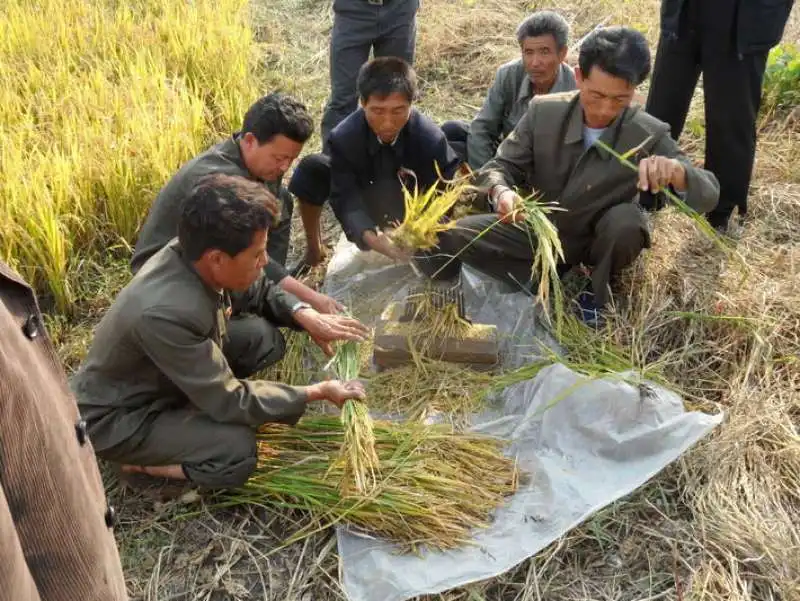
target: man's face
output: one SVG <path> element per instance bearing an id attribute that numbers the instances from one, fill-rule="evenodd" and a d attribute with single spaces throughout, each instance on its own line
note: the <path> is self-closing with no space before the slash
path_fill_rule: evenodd
<path id="1" fill-rule="evenodd" d="M 281 134 L 276 135 L 264 144 L 260 144 L 254 134 L 247 132 L 242 139 L 241 148 L 246 167 L 252 175 L 266 182 L 273 182 L 279 180 L 297 158 L 303 148 L 303 144 L 295 141 Z"/>
<path id="2" fill-rule="evenodd" d="M 366 102 L 362 102 L 362 104 L 369 127 L 383 143 L 392 143 L 409 120 L 411 107 L 410 101 L 403 95 L 399 93 L 393 93 L 383 98 L 373 95 L 368 98 Z"/>
<path id="3" fill-rule="evenodd" d="M 555 38 L 550 34 L 525 38 L 521 45 L 521 50 L 524 67 L 531 80 L 541 89 L 550 89 L 555 82 L 561 64 L 566 57 L 567 47 L 558 50 Z"/>
<path id="4" fill-rule="evenodd" d="M 254 235 L 251 245 L 233 257 L 222 251 L 215 249 L 207 253 L 214 279 L 219 288 L 236 291 L 246 291 L 261 275 L 264 267 L 268 261 L 268 257 L 266 253 L 267 237 L 267 230 L 261 230 Z"/>
<path id="5" fill-rule="evenodd" d="M 630 104 L 635 92 L 635 86 L 623 79 L 609 74 L 596 67 L 592 67 L 588 75 L 581 72 L 580 68 L 575 69 L 576 80 L 580 96 L 580 100 L 584 113 L 585 124 L 592 128 L 604 128 L 611 124 Z"/>

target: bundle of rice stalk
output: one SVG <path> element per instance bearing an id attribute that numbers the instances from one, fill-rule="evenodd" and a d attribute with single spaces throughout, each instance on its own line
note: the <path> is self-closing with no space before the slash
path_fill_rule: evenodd
<path id="1" fill-rule="evenodd" d="M 345 476 L 338 457 L 345 438 L 345 428 L 338 418 L 327 416 L 306 416 L 294 427 L 277 424 L 264 425 L 259 432 L 259 466 L 244 488 L 227 495 L 219 505 L 252 504 L 307 510 L 317 522 L 294 536 L 289 543 L 330 525 L 345 524 L 365 534 L 390 540 L 407 553 L 426 548 L 444 550 L 468 544 L 474 530 L 489 526 L 494 511 L 518 488 L 519 476 L 515 460 L 503 455 L 504 441 L 478 434 L 454 432 L 453 427 L 441 425 L 432 426 L 414 422 L 398 424 L 375 421 L 374 434 L 380 464 L 381 482 L 375 493 L 367 497 L 342 495 L 339 484 Z"/>
<path id="2" fill-rule="evenodd" d="M 411 251 L 420 250 L 428 250 L 437 247 L 439 233 L 455 227 L 455 221 L 448 218 L 456 205 L 466 192 L 476 188 L 466 182 L 466 177 L 448 182 L 443 190 L 438 182 L 421 194 L 416 184 L 412 193 L 405 185 L 403 188 L 405 211 L 403 220 L 391 234 L 393 241 L 401 247 Z"/>
<path id="3" fill-rule="evenodd" d="M 689 217 L 700 230 L 710 240 L 727 255 L 735 258 L 741 267 L 746 270 L 747 263 L 739 252 L 721 236 L 716 232 L 707 219 L 692 208 L 683 200 L 668 188 L 663 188 L 662 192 L 669 198 L 673 206 L 681 213 Z M 595 141 L 596 145 L 615 157 L 621 164 L 638 173 L 639 167 L 628 159 L 635 155 L 651 139 L 648 138 L 638 146 L 633 148 L 622 154 L 618 153 L 612 148 L 600 140 Z"/>
<path id="4" fill-rule="evenodd" d="M 373 423 L 366 406 L 361 400 L 346 400 L 342 409 L 341 418 L 344 429 L 344 438 L 340 454 L 340 462 L 344 467 L 344 473 L 341 482 L 341 491 L 343 495 L 355 494 L 368 495 L 373 492 L 377 484 L 377 471 L 379 462 L 375 447 L 375 440 L 373 432 Z M 334 360 L 337 376 L 343 380 L 352 380 L 357 378 L 359 370 L 359 344 L 353 341 L 349 341 L 340 345 Z"/>
<path id="5" fill-rule="evenodd" d="M 537 295 L 541 301 L 545 314 L 549 318 L 549 301 L 551 291 L 555 316 L 556 332 L 560 331 L 563 313 L 563 292 L 557 268 L 558 264 L 564 260 L 564 255 L 558 232 L 555 226 L 548 216 L 552 211 L 564 210 L 552 203 L 544 203 L 539 201 L 538 195 L 534 194 L 523 199 L 516 210 L 523 215 L 525 230 L 529 238 L 534 257 L 532 267 L 532 280 L 538 278 Z"/>

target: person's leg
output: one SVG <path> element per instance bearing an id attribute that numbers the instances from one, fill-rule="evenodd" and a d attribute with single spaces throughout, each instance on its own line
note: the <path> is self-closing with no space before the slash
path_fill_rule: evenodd
<path id="1" fill-rule="evenodd" d="M 470 123 L 466 121 L 457 121 L 448 121 L 442 124 L 441 128 L 444 133 L 449 145 L 463 162 L 468 162 L 468 157 L 467 146 L 470 129 Z"/>
<path id="2" fill-rule="evenodd" d="M 756 146 L 756 121 L 761 102 L 762 84 L 768 52 L 744 55 L 740 59 L 733 50 L 704 48 L 703 62 L 706 128 L 707 137 L 705 167 L 716 175 L 720 184 L 720 196 L 718 204 L 707 216 L 712 226 L 723 230 L 726 226 L 735 207 L 738 212 L 742 218 L 747 212 L 748 206 L 747 202 Z"/>
<path id="3" fill-rule="evenodd" d="M 643 249 L 650 247 L 650 238 L 645 218 L 638 206 L 632 203 L 624 203 L 609 208 L 600 218 L 595 226 L 594 235 L 589 248 L 589 263 L 592 267 L 591 277 L 595 303 L 598 308 L 605 306 L 610 299 L 609 287 L 613 277 L 635 260 Z"/>
<path id="4" fill-rule="evenodd" d="M 378 8 L 378 36 L 374 41 L 374 57 L 381 57 L 391 56 L 400 58 L 413 65 L 415 58 L 416 30 L 416 16 L 419 6 L 419 0 L 386 0 L 383 6 Z"/>
<path id="5" fill-rule="evenodd" d="M 462 263 L 508 283 L 513 286 L 529 288 L 532 280 L 531 274 L 535 242 L 524 227 L 503 223 L 499 223 L 495 214 L 481 214 L 462 218 L 457 221 L 456 227 L 440 234 L 439 239 L 439 248 L 415 258 L 416 265 L 426 276 L 436 279 L 450 279 L 457 275 Z"/>
<path id="6" fill-rule="evenodd" d="M 123 472 L 144 474 L 158 478 L 182 479 L 206 488 L 235 488 L 244 484 L 256 466 L 256 443 L 254 430 L 247 426 L 215 422 L 208 416 L 193 409 L 176 409 L 158 414 L 143 427 L 147 431 L 133 444 L 125 442 L 98 453 L 103 459 L 121 464 Z"/>
<path id="7" fill-rule="evenodd" d="M 356 86 L 358 71 L 367 60 L 377 33 L 378 8 L 369 4 L 366 0 L 337 0 L 334 5 L 334 22 L 330 44 L 330 76 L 331 94 L 322 118 L 321 129 L 323 152 L 327 147 L 327 137 L 331 130 L 341 121 L 357 108 L 357 93 Z"/>
<path id="8" fill-rule="evenodd" d="M 259 316 L 245 314 L 235 316 L 228 321 L 226 334 L 222 350 L 236 378 L 244 379 L 277 362 L 283 358 L 285 351 L 285 340 L 278 327 Z"/>
<path id="9" fill-rule="evenodd" d="M 649 91 L 645 108 L 646 112 L 670 125 L 672 137 L 677 141 L 683 129 L 691 101 L 700 73 L 700 58 L 698 45 L 690 38 L 674 40 L 666 39 L 662 36 L 659 42 Z"/>
<path id="10" fill-rule="evenodd" d="M 330 191 L 330 162 L 328 157 L 322 154 L 313 154 L 305 157 L 301 160 L 295 169 L 289 184 L 289 191 L 297 197 L 299 202 L 299 208 L 307 244 L 304 258 L 300 265 L 309 266 L 314 266 L 322 262 L 326 256 L 322 242 L 321 227 L 320 221 L 324 205 L 328 198 Z"/>

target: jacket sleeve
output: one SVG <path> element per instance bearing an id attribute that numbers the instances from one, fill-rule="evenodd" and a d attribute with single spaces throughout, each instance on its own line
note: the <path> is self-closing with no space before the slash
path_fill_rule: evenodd
<path id="1" fill-rule="evenodd" d="M 248 313 L 261 316 L 277 325 L 296 329 L 297 326 L 292 317 L 292 306 L 299 301 L 297 297 L 283 290 L 265 273 L 244 292 L 231 292 L 232 314 Z"/>
<path id="2" fill-rule="evenodd" d="M 526 113 L 513 130 L 501 143 L 494 158 L 487 163 L 478 173 L 476 180 L 477 185 L 488 192 L 495 186 L 500 185 L 512 188 L 525 186 L 534 169 L 533 139 L 536 115 L 536 103 L 531 103 Z"/>
<path id="3" fill-rule="evenodd" d="M 362 196 L 355 173 L 336 141 L 329 137 L 331 172 L 330 204 L 348 239 L 355 244 L 362 250 L 370 249 L 363 241 L 363 236 L 366 231 L 377 231 L 377 226 L 367 213 L 364 207 Z"/>
<path id="4" fill-rule="evenodd" d="M 494 155 L 501 137 L 503 117 L 503 80 L 502 73 L 499 69 L 480 110 L 470 126 L 470 131 L 467 144 L 468 161 L 471 168 L 476 171 L 483 167 Z"/>
<path id="5" fill-rule="evenodd" d="M 184 325 L 153 312 L 144 313 L 135 330 L 140 345 L 144 352 L 170 381 L 182 391 L 193 405 L 216 421 L 226 423 L 256 426 L 269 422 L 295 424 L 305 411 L 307 398 L 306 387 L 298 387 L 267 381 L 237 379 L 232 372 L 220 348 L 214 341 Z"/>
<path id="6" fill-rule="evenodd" d="M 718 202 L 720 189 L 718 180 L 714 174 L 708 170 L 696 167 L 691 161 L 680 149 L 676 142 L 667 133 L 660 136 L 653 149 L 653 154 L 677 159 L 685 166 L 687 187 L 683 195 L 688 206 L 700 213 L 705 213 L 714 209 Z"/>

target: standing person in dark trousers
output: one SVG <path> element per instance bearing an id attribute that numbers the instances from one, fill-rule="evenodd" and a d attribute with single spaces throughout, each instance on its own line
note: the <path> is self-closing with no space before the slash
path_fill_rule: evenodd
<path id="1" fill-rule="evenodd" d="M 416 31 L 416 17 L 420 0 L 333 0 L 334 22 L 330 45 L 330 72 L 331 94 L 323 116 L 321 130 L 323 145 L 323 151 L 327 151 L 327 137 L 334 127 L 357 108 L 356 83 L 360 67 L 368 60 L 372 49 L 375 57 L 395 56 L 401 58 L 410 64 L 414 63 Z"/>
<path id="2" fill-rule="evenodd" d="M 720 183 L 720 199 L 716 208 L 707 215 L 709 222 L 720 231 L 726 231 L 733 209 L 737 208 L 740 221 L 746 216 L 748 209 L 747 201 L 756 145 L 756 119 L 760 106 L 764 71 L 769 50 L 780 41 L 794 0 L 661 0 L 661 33 L 651 86 L 646 107 L 647 112 L 670 125 L 673 138 L 677 140 L 681 134 L 699 75 L 703 74 L 706 128 L 705 167 L 716 175 Z"/>
<path id="3" fill-rule="evenodd" d="M 503 65 L 498 69 L 491 87 L 480 111 L 472 122 L 450 121 L 441 125 L 451 146 L 473 170 L 478 170 L 493 157 L 500 143 L 513 129 L 525 113 L 533 96 L 574 90 L 576 86 L 573 70 L 564 62 L 568 49 L 569 25 L 561 15 L 552 11 L 538 11 L 526 18 L 517 28 L 516 37 L 520 47 L 521 57 Z"/>
<path id="4" fill-rule="evenodd" d="M 448 144 L 443 131 L 431 120 L 411 106 L 417 96 L 417 81 L 413 68 L 401 59 L 393 57 L 376 58 L 365 64 L 360 71 L 357 84 L 361 108 L 349 116 L 332 131 L 329 140 L 329 155 L 319 154 L 306 156 L 298 165 L 289 184 L 290 191 L 298 198 L 308 245 L 305 261 L 307 265 L 316 265 L 322 258 L 319 217 L 327 199 L 349 239 L 363 250 L 370 249 L 397 260 L 408 259 L 392 242 L 383 230 L 404 218 L 405 207 L 402 186 L 426 190 L 439 182 L 439 172 L 444 179 L 451 179 L 462 163 Z"/>

